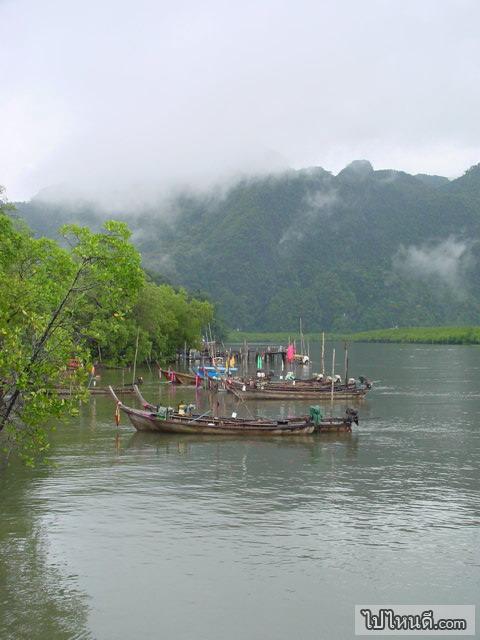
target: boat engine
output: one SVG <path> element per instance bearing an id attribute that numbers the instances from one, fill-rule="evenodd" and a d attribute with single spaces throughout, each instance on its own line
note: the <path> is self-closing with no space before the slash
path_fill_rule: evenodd
<path id="1" fill-rule="evenodd" d="M 321 409 L 319 405 L 314 405 L 316 406 L 310 406 L 309 413 L 309 420 L 315 424 L 315 426 L 318 426 L 322 420 L 323 416 Z"/>
<path id="2" fill-rule="evenodd" d="M 346 415 L 347 421 L 351 424 L 353 421 L 358 427 L 359 421 L 358 411 L 352 408 L 347 408 L 345 414 L 346 412 Z"/>
<path id="3" fill-rule="evenodd" d="M 359 381 L 361 385 L 367 389 L 371 389 L 372 388 L 372 384 L 369 379 L 363 376 L 359 376 Z"/>

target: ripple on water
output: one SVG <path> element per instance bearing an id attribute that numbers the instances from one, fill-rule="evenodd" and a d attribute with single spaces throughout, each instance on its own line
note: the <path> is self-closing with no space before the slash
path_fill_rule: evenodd
<path id="1" fill-rule="evenodd" d="M 94 636 L 124 640 L 147 636 L 152 627 L 158 636 L 218 640 L 229 636 L 241 610 L 238 628 L 245 629 L 245 637 L 255 637 L 255 619 L 277 622 L 275 640 L 298 636 L 306 638 L 318 637 L 318 618 L 340 621 L 361 595 L 379 601 L 420 601 L 426 592 L 435 601 L 471 601 L 478 585 L 480 403 L 476 380 L 480 356 L 435 348 L 417 351 L 405 345 L 396 351 L 381 345 L 366 348 L 364 361 L 359 350 L 359 368 L 381 382 L 360 406 L 360 426 L 351 434 L 280 441 L 190 438 L 134 435 L 125 423 L 117 432 L 111 425 L 111 403 L 100 398 L 84 412 L 81 424 L 56 432 L 52 467 L 31 471 L 21 490 L 5 492 L 2 540 L 16 549 L 10 569 L 27 603 L 33 596 L 26 575 L 36 590 L 41 590 L 47 573 L 64 590 L 65 602 L 77 605 L 78 637 L 91 628 Z M 286 403 L 280 406 L 258 403 L 258 412 L 301 412 L 305 407 Z M 213 602 L 222 602 L 221 610 L 215 609 L 215 624 L 205 618 Z M 45 610 L 54 611 L 53 591 L 46 588 Z M 344 626 L 341 637 L 351 637 L 351 628 Z"/>

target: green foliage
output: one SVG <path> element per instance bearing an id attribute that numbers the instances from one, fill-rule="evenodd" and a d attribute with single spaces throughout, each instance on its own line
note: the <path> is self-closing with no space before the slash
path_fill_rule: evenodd
<path id="1" fill-rule="evenodd" d="M 341 336 L 345 339 L 358 342 L 402 343 L 446 344 L 461 344 L 465 345 L 480 344 L 480 327 L 477 326 L 473 327 L 429 327 L 397 328 L 354 333 L 349 335 Z"/>
<path id="2" fill-rule="evenodd" d="M 61 230 L 63 246 L 45 238 L 35 239 L 24 226 L 10 216 L 12 209 L 0 199 L 0 429 L 5 437 L 2 441 L 8 450 L 15 446 L 27 463 L 33 463 L 36 454 L 46 451 L 48 444 L 44 424 L 78 411 L 78 403 L 84 396 L 89 363 L 104 351 L 106 357 L 118 362 L 133 362 L 137 333 L 139 338 L 139 361 L 149 358 L 162 359 L 169 357 L 181 346 L 198 346 L 202 328 L 212 320 L 213 308 L 208 302 L 190 298 L 185 290 L 148 282 L 140 265 L 140 255 L 130 242 L 130 232 L 123 222 L 107 221 L 99 234 L 78 225 L 66 225 Z M 74 372 L 67 371 L 67 363 L 73 356 L 85 364 Z M 66 400 L 55 392 L 55 387 L 68 387 L 72 395 Z"/>
<path id="3" fill-rule="evenodd" d="M 127 326 L 145 280 L 144 274 L 140 266 L 141 259 L 139 253 L 130 242 L 130 232 L 124 223 L 109 221 L 104 224 L 104 233 L 94 234 L 88 229 L 73 225 L 66 225 L 60 229 L 62 237 L 72 248 L 71 255 L 76 265 L 86 263 L 89 267 L 84 273 L 81 288 L 77 287 L 74 313 L 70 314 L 70 322 L 75 325 L 77 335 L 81 337 L 89 349 L 93 357 L 97 356 L 98 349 L 128 332 Z"/>
<path id="4" fill-rule="evenodd" d="M 179 199 L 177 208 L 179 212 L 172 222 L 158 225 L 154 219 L 143 218 L 142 224 L 149 241 L 141 244 L 145 261 L 153 268 L 159 255 L 171 265 L 170 278 L 191 287 L 204 289 L 218 301 L 221 313 L 233 329 L 295 332 L 300 316 L 307 331 L 329 330 L 339 332 L 358 329 L 414 324 L 472 323 L 480 312 L 480 262 L 476 244 L 470 248 L 471 261 L 462 266 L 455 286 L 420 268 L 402 272 L 395 267 L 395 259 L 402 247 L 418 247 L 438 243 L 452 237 L 462 239 L 479 237 L 480 196 L 475 202 L 472 195 L 467 202 L 456 194 L 455 182 L 441 181 L 433 186 L 427 181 L 400 172 L 368 171 L 359 180 L 347 170 L 336 177 L 321 170 L 295 172 L 241 182 L 220 198 L 194 197 Z"/>
<path id="5" fill-rule="evenodd" d="M 86 379 L 85 368 L 67 375 L 66 364 L 72 356 L 88 361 L 88 340 L 99 318 L 115 327 L 132 308 L 143 280 L 139 254 L 128 241 L 129 233 L 124 224 L 106 222 L 104 233 L 95 234 L 85 228 L 71 227 L 63 229 L 70 249 L 60 247 L 52 240 L 32 238 L 24 227 L 19 226 L 7 215 L 11 210 L 2 203 L 0 207 L 0 377 L 0 428 L 7 436 L 7 446 L 14 444 L 27 462 L 32 462 L 35 453 L 43 452 L 48 447 L 43 423 L 74 411 L 83 392 L 82 382 Z M 54 393 L 54 387 L 66 385 L 72 389 L 72 397 L 67 400 Z"/>
<path id="6" fill-rule="evenodd" d="M 104 360 L 121 364 L 133 363 L 137 332 L 139 332 L 138 361 L 167 361 L 173 358 L 179 349 L 200 347 L 202 330 L 213 319 L 213 306 L 207 302 L 191 298 L 184 289 L 176 290 L 168 285 L 157 285 L 152 282 L 145 282 L 132 312 L 123 325 L 122 331 L 106 337 L 100 344 Z"/>

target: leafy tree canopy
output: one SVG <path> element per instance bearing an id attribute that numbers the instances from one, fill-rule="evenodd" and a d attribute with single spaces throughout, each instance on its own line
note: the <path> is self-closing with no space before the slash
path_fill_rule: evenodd
<path id="1" fill-rule="evenodd" d="M 130 232 L 125 223 L 108 220 L 98 234 L 78 225 L 67 225 L 61 228 L 62 245 L 50 239 L 33 237 L 27 228 L 12 217 L 12 207 L 0 199 L 0 426 L 8 450 L 14 444 L 27 462 L 32 462 L 35 454 L 47 448 L 45 423 L 73 412 L 83 396 L 90 363 L 103 355 L 114 362 L 132 363 L 137 333 L 140 339 L 140 361 L 147 358 L 166 359 L 185 344 L 189 347 L 199 345 L 202 327 L 212 320 L 213 309 L 210 303 L 190 298 L 185 290 L 175 290 L 168 285 L 157 285 L 147 279 L 141 267 L 141 256 L 130 240 Z M 76 357 L 85 365 L 75 371 L 67 371 L 67 362 Z M 69 386 L 73 393 L 67 400 L 55 393 L 55 388 Z"/>

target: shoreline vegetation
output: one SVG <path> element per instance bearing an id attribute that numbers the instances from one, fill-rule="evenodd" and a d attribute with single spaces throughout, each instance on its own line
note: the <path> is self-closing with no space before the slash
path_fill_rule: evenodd
<path id="1" fill-rule="evenodd" d="M 15 215 L 13 207 L 5 201 L 0 188 L 0 347 L 0 455 L 8 457 L 13 450 L 28 464 L 33 464 L 35 457 L 48 449 L 47 430 L 54 420 L 78 414 L 78 403 L 86 398 L 86 391 L 95 378 L 94 362 L 105 362 L 123 365 L 133 363 L 135 376 L 136 364 L 170 360 L 181 350 L 202 347 L 202 328 L 214 324 L 214 306 L 203 297 L 195 297 L 186 290 L 162 283 L 162 277 L 149 274 L 142 269 L 142 257 L 131 241 L 131 233 L 125 222 L 106 221 L 99 232 L 73 224 L 60 227 L 58 241 L 43 237 L 35 238 L 27 226 Z M 67 397 L 58 391 L 68 388 Z"/>
<path id="2" fill-rule="evenodd" d="M 382 329 L 351 333 L 325 333 L 326 341 L 370 342 L 383 343 L 400 343 L 470 345 L 480 344 L 480 326 L 467 326 L 463 327 L 413 327 Z M 299 340 L 298 332 L 251 332 L 231 331 L 228 336 L 228 341 L 233 343 L 246 341 L 252 343 L 270 343 L 287 344 L 289 340 Z M 303 334 L 306 341 L 318 341 L 321 337 L 321 332 Z"/>

